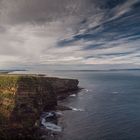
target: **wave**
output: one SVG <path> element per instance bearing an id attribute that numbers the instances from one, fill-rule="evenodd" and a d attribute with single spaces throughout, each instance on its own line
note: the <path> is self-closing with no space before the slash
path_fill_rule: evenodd
<path id="1" fill-rule="evenodd" d="M 73 111 L 84 111 L 84 109 L 81 109 L 70 107 Z"/>
<path id="2" fill-rule="evenodd" d="M 120 92 L 115 91 L 111 93 L 115 94 L 118 94 Z"/>
<path id="3" fill-rule="evenodd" d="M 54 123 L 54 119 L 55 121 L 58 117 L 62 116 L 62 113 L 60 112 L 50 111 L 52 112 L 43 112 L 41 116 L 41 125 L 42 125 L 46 128 L 44 129 L 50 130 L 54 132 L 61 132 L 62 130 L 62 128 Z"/>
<path id="4" fill-rule="evenodd" d="M 47 121 L 43 118 L 41 122 L 41 123 L 46 129 L 56 132 L 62 132 L 62 128 L 59 126 L 55 124 L 50 122 L 45 122 Z"/>
<path id="5" fill-rule="evenodd" d="M 70 97 L 76 97 L 76 94 L 71 94 Z"/>

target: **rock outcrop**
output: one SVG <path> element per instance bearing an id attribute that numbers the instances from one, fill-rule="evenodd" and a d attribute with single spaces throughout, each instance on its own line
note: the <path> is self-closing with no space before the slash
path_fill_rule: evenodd
<path id="1" fill-rule="evenodd" d="M 33 128 L 39 119 L 41 112 L 45 109 L 53 109 L 57 104 L 57 95 L 59 95 L 62 93 L 66 93 L 70 91 L 77 90 L 78 88 L 78 80 L 74 79 L 64 79 L 34 75 L 1 75 L 0 78 L 0 135 L 3 135 L 7 129 L 15 129 L 28 130 Z"/>

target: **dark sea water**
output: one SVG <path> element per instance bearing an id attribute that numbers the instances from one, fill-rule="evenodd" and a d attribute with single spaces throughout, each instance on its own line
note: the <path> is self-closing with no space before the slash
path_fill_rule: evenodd
<path id="1" fill-rule="evenodd" d="M 133 70 L 135 71 L 101 71 L 97 72 L 93 71 L 47 71 L 46 73 L 50 76 L 56 76 L 68 78 L 76 78 L 80 80 L 79 86 L 85 88 L 76 95 L 73 95 L 62 101 L 59 104 L 75 108 L 74 110 L 64 111 L 61 113 L 63 114 L 59 120 L 58 125 L 62 127 L 62 132 L 55 136 L 48 138 L 48 140 L 140 140 L 140 71 Z M 44 71 L 40 73 L 45 73 Z"/>

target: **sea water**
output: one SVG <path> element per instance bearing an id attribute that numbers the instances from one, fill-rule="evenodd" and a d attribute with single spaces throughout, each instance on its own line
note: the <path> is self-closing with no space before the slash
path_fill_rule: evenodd
<path id="1" fill-rule="evenodd" d="M 49 76 L 55 76 L 69 78 L 75 78 L 79 79 L 79 87 L 85 88 L 78 93 L 79 94 L 75 94 L 59 102 L 59 104 L 73 108 L 72 110 L 62 111 L 63 116 L 59 118 L 58 125 L 62 128 L 61 134 L 57 136 L 48 138 L 51 140 L 94 140 L 140 140 L 140 70 L 133 70 L 129 71 L 125 70 L 119 71 L 67 71 L 69 70 L 61 71 L 50 71 L 44 70 L 46 71 L 40 71 L 40 73 L 45 73 Z"/>

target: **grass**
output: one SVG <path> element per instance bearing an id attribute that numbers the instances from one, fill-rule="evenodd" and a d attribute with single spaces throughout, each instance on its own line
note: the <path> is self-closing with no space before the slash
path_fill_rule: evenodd
<path id="1" fill-rule="evenodd" d="M 33 75 L 12 75 L 4 74 L 0 74 L 0 113 L 3 113 L 4 117 L 7 113 L 9 114 L 14 109 L 15 105 L 16 91 L 18 90 L 19 86 L 23 84 L 24 88 L 30 89 L 31 87 L 31 89 L 35 87 L 38 81 L 37 78 L 37 76 Z M 0 114 L 0 123 L 5 121 L 4 120 L 4 118 L 3 120 L 2 114 Z M 8 115 L 7 116 L 8 118 Z"/>
<path id="2" fill-rule="evenodd" d="M 19 76 L 5 75 L 0 75 L 0 89 L 4 89 L 7 88 L 5 89 L 10 90 L 14 87 L 17 87 L 18 81 L 20 77 Z"/>

